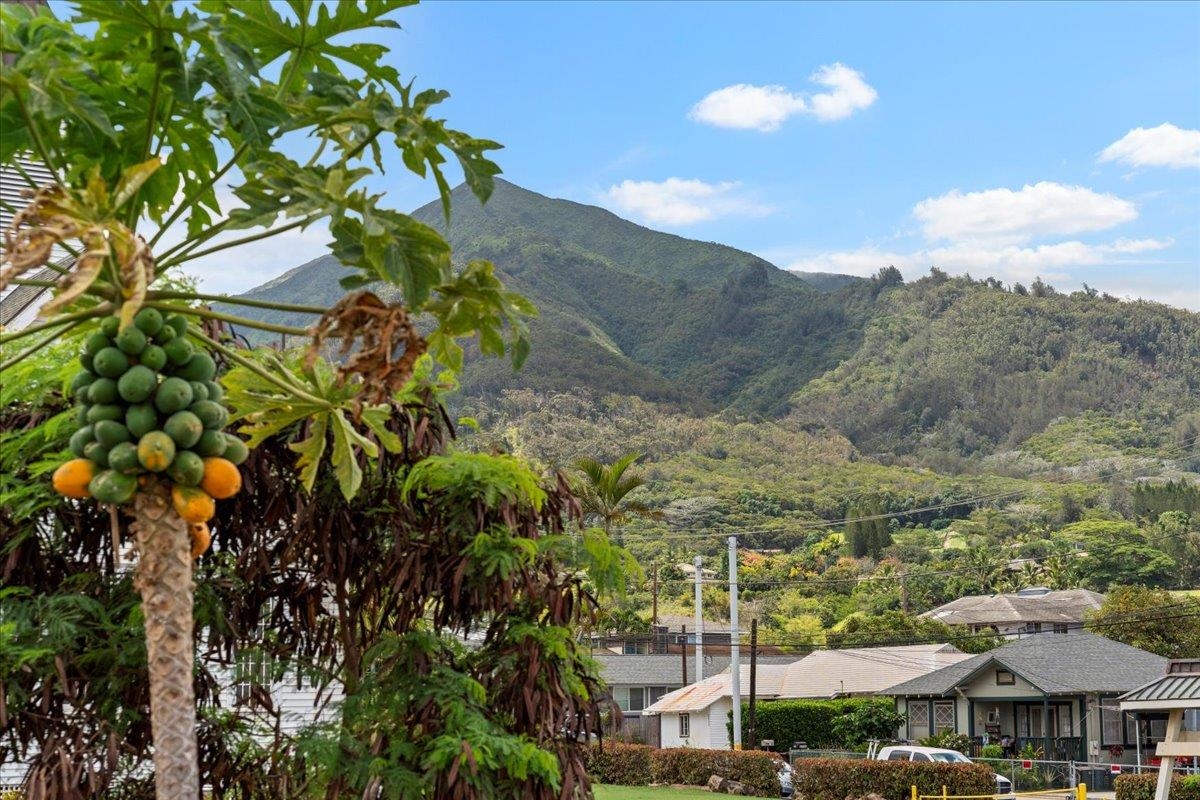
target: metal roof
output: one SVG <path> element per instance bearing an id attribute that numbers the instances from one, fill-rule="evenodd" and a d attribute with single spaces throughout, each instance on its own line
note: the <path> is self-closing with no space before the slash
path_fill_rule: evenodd
<path id="1" fill-rule="evenodd" d="M 924 645 L 817 651 L 785 665 L 760 665 L 758 669 L 756 695 L 765 699 L 831 698 L 840 696 L 876 694 L 898 680 L 914 677 L 972 657 L 949 645 Z M 666 694 L 642 713 L 649 714 L 702 711 L 719 699 L 731 695 L 730 674 L 724 673 Z M 743 695 L 748 695 L 749 667 L 742 661 L 741 686 Z"/>
<path id="2" fill-rule="evenodd" d="M 895 685 L 881 693 L 896 696 L 945 696 L 974 679 L 979 672 L 993 665 L 1007 668 L 1046 694 L 1120 693 L 1144 684 L 1163 673 L 1167 664 L 1167 659 L 1086 631 L 1062 634 L 1039 634 L 1012 641 L 996 649 L 926 675 Z"/>
<path id="3" fill-rule="evenodd" d="M 1135 708 L 1139 707 L 1148 708 L 1168 707 L 1175 708 L 1200 708 L 1200 660 L 1184 660 L 1170 662 L 1166 674 L 1118 698 L 1123 708 Z"/>
<path id="4" fill-rule="evenodd" d="M 683 684 L 682 654 L 661 654 L 601 654 L 591 656 L 600 666 L 601 677 L 608 686 L 679 686 Z M 728 656 L 705 656 L 705 676 L 713 676 L 728 669 L 731 661 Z M 760 656 L 758 660 L 760 665 L 788 663 L 798 660 L 798 656 Z M 689 652 L 687 663 L 690 678 L 694 681 L 695 656 Z M 742 665 L 748 664 L 748 655 L 742 655 Z"/>

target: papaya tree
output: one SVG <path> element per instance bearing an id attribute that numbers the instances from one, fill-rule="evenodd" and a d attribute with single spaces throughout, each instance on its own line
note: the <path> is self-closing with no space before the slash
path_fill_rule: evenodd
<path id="1" fill-rule="evenodd" d="M 435 113 L 447 93 L 407 83 L 372 40 L 406 2 L 199 1 L 76 2 L 70 19 L 58 19 L 47 9 L 4 5 L 0 41 L 7 64 L 0 79 L 0 160 L 29 183 L 5 238 L 0 287 L 25 284 L 51 291 L 38 323 L 0 335 L 4 380 L 34 379 L 27 367 L 66 342 L 80 349 L 74 374 L 42 406 L 23 404 L 5 422 L 8 452 L 42 457 L 66 445 L 52 483 L 67 500 L 54 507 L 34 502 L 0 516 L 6 583 L 42 564 L 45 526 L 117 581 L 120 546 L 133 541 L 146 651 L 155 790 L 157 798 L 198 797 L 202 770 L 197 733 L 195 679 L 195 564 L 211 544 L 237 555 L 237 570 L 224 572 L 226 604 L 246 619 L 206 618 L 214 637 L 255 626 L 264 610 L 292 627 L 279 635 L 281 652 L 305 654 L 345 687 L 347 710 L 328 739 L 314 738 L 262 797 L 319 791 L 360 796 L 569 796 L 587 783 L 576 744 L 594 719 L 598 685 L 570 640 L 570 625 L 593 607 L 581 581 L 554 566 L 563 525 L 582 514 L 564 479 L 547 487 L 513 458 L 456 453 L 437 387 L 462 366 L 465 338 L 483 355 L 525 360 L 530 303 L 503 288 L 487 261 L 454 264 L 442 233 L 384 204 L 366 185 L 395 159 L 417 177 L 434 179 L 449 221 L 451 193 L 444 165 L 453 158 L 472 194 L 485 202 L 499 169 L 487 156 L 499 145 L 450 128 Z M 191 262 L 220 255 L 236 271 L 240 246 L 317 224 L 327 225 L 348 294 L 331 308 L 213 296 L 182 287 L 178 279 Z M 230 328 L 311 339 L 304 354 L 252 351 L 237 346 Z M 587 548 L 597 574 L 614 586 L 622 562 L 594 532 Z M 438 633 L 482 626 L 487 636 L 475 654 L 459 652 Z M 76 746 L 84 753 L 107 731 L 109 770 L 122 747 L 109 720 Z M 388 709 L 396 729 L 379 730 L 371 710 L 407 697 L 410 705 Z M 36 159 L 55 177 L 41 186 L 20 165 Z M 509 685 L 521 667 L 541 662 L 528 683 Z M 455 699 L 422 694 L 436 676 Z M 220 792 L 229 771 L 205 772 L 205 783 Z M 263 321 L 264 312 L 290 314 L 310 324 Z M 86 708 L 85 697 L 67 692 L 61 708 Z M 110 557 L 97 548 L 105 530 L 113 540 Z M 52 735 L 35 743 L 71 750 Z M 279 592 L 256 595 L 252 578 Z M 47 472 L 23 461 L 20 476 Z M 23 668 L 47 655 L 34 649 Z M 11 720 L 0 697 L 0 724 Z M 335 625 L 319 621 L 334 607 Z"/>

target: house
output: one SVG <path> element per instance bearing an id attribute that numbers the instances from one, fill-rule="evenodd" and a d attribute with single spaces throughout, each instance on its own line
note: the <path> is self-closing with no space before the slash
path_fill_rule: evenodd
<path id="1" fill-rule="evenodd" d="M 1200 756 L 1200 659 L 1171 660 L 1167 667 L 1166 674 L 1120 697 L 1119 704 L 1122 712 L 1135 715 L 1135 725 L 1140 724 L 1140 716 L 1148 714 L 1156 718 L 1166 713 L 1165 724 L 1154 754 L 1160 761 L 1155 800 L 1167 800 L 1174 769 L 1179 759 L 1192 759 L 1193 765 Z"/>
<path id="2" fill-rule="evenodd" d="M 1104 603 L 1105 596 L 1085 589 L 1053 591 L 1044 587 L 1030 587 L 1014 593 L 963 597 L 919 615 L 951 625 L 967 626 L 973 633 L 995 632 L 1009 638 L 1035 633 L 1064 633 L 1081 630 L 1086 612 L 1099 608 Z"/>
<path id="3" fill-rule="evenodd" d="M 678 653 L 686 646 L 694 649 L 697 639 L 694 617 L 690 616 L 664 614 L 659 617 L 646 633 L 593 634 L 591 641 L 593 649 L 607 651 L 614 654 L 634 655 Z M 711 652 L 728 656 L 731 640 L 731 629 L 728 621 L 703 620 L 702 644 L 707 648 L 713 648 Z M 775 654 L 779 653 L 775 648 L 768 648 Z"/>
<path id="4" fill-rule="evenodd" d="M 620 655 L 604 654 L 593 656 L 600 666 L 600 674 L 606 685 L 613 704 L 621 710 L 624 718 L 622 724 L 610 731 L 610 735 L 645 742 L 654 741 L 655 730 L 651 730 L 642 714 L 643 710 L 657 702 L 666 694 L 696 681 L 694 653 L 687 654 L 687 681 L 684 680 L 683 654 L 661 655 Z M 702 679 L 729 670 L 730 659 L 725 655 L 704 656 L 705 667 Z M 759 662 L 776 664 L 796 661 L 796 656 L 759 656 Z"/>
<path id="5" fill-rule="evenodd" d="M 0 232 L 7 230 L 12 221 L 14 209 L 23 209 L 29 200 L 21 195 L 29 186 L 22 172 L 43 187 L 55 182 L 54 174 L 38 161 L 17 155 L 14 165 L 6 164 L 0 165 Z M 40 307 L 50 296 L 44 287 L 11 284 L 0 295 L 0 328 L 11 331 L 22 329 L 36 320 Z M 42 281 L 54 280 L 60 276 L 48 267 L 22 277 Z M 64 258 L 67 254 L 56 246 L 52 252 L 55 259 Z"/>
<path id="6" fill-rule="evenodd" d="M 897 710 L 905 716 L 900 738 L 912 741 L 948 731 L 967 734 L 977 747 L 985 743 L 1007 744 L 1018 753 L 1027 745 L 1042 752 L 1045 759 L 1093 761 L 1103 758 L 1114 763 L 1131 763 L 1140 738 L 1146 744 L 1165 733 L 1165 716 L 1140 729 L 1122 715 L 1115 698 L 1163 674 L 1167 659 L 1083 630 L 1072 635 L 1040 634 L 1016 639 L 996 649 L 890 687 L 882 693 L 896 697 Z"/>
<path id="7" fill-rule="evenodd" d="M 760 657 L 756 679 L 756 698 L 761 700 L 784 699 L 825 699 L 876 694 L 896 681 L 915 677 L 971 657 L 951 646 L 934 644 L 909 646 L 817 651 L 786 664 L 764 664 Z M 725 672 L 664 695 L 642 712 L 643 716 L 656 720 L 657 736 L 649 735 L 664 747 L 684 746 L 721 749 L 730 747 L 727 717 L 732 709 L 731 673 Z M 740 689 L 743 700 L 749 697 L 749 666 L 742 660 Z"/>

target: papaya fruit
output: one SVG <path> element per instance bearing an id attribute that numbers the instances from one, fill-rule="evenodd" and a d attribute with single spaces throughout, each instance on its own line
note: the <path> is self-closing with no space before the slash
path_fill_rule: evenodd
<path id="1" fill-rule="evenodd" d="M 118 335 L 120 323 L 120 318 L 117 316 L 111 316 L 103 319 L 100 324 L 100 329 L 103 334 L 111 339 Z"/>
<path id="2" fill-rule="evenodd" d="M 108 448 L 105 448 L 99 441 L 94 441 L 84 446 L 84 457 L 89 460 L 95 463 L 98 467 L 107 469 L 109 465 L 108 460 Z"/>
<path id="3" fill-rule="evenodd" d="M 184 365 L 193 357 L 194 349 L 191 343 L 181 335 L 177 335 L 175 338 L 165 344 L 163 348 L 170 364 L 178 366 Z"/>
<path id="4" fill-rule="evenodd" d="M 87 422 L 93 424 L 105 420 L 120 421 L 124 416 L 124 407 L 114 404 L 98 404 L 90 407 L 87 414 Z"/>
<path id="5" fill-rule="evenodd" d="M 211 533 L 209 527 L 205 522 L 199 523 L 190 523 L 189 528 L 192 542 L 191 551 L 192 558 L 195 559 L 207 551 L 211 543 Z"/>
<path id="6" fill-rule="evenodd" d="M 227 439 L 223 432 L 216 430 L 205 430 L 196 444 L 193 448 L 198 455 L 208 457 L 223 456 L 227 447 Z"/>
<path id="7" fill-rule="evenodd" d="M 89 372 L 80 370 L 74 377 L 70 385 L 70 393 L 73 397 L 80 389 L 88 386 L 96 380 L 96 376 Z"/>
<path id="8" fill-rule="evenodd" d="M 85 425 L 72 434 L 69 440 L 69 447 L 73 454 L 78 458 L 84 458 L 85 447 L 94 441 L 94 429 L 92 425 Z"/>
<path id="9" fill-rule="evenodd" d="M 93 367 L 93 356 L 83 352 L 79 357 L 79 362 L 84 369 L 90 371 Z"/>
<path id="10" fill-rule="evenodd" d="M 109 468 L 126 475 L 138 475 L 142 470 L 137 451 L 137 445 L 131 442 L 122 442 L 112 447 L 109 451 L 108 456 Z"/>
<path id="11" fill-rule="evenodd" d="M 165 433 L 161 431 L 151 431 L 140 438 L 137 448 L 138 459 L 143 468 L 151 472 L 164 472 L 175 459 L 176 449 L 174 441 Z"/>
<path id="12" fill-rule="evenodd" d="M 155 343 L 160 346 L 164 346 L 176 337 L 176 333 L 173 327 L 165 324 L 153 338 Z"/>
<path id="13" fill-rule="evenodd" d="M 96 441 L 106 449 L 110 449 L 116 445 L 131 440 L 130 434 L 124 425 L 117 421 L 103 420 L 94 424 L 94 436 Z"/>
<path id="14" fill-rule="evenodd" d="M 207 522 L 215 513 L 215 504 L 212 497 L 199 488 L 174 485 L 171 490 L 173 505 L 177 513 L 186 521 L 192 523 L 198 523 Z"/>
<path id="15" fill-rule="evenodd" d="M 164 414 L 171 414 L 186 409 L 192 402 L 192 391 L 189 383 L 181 378 L 175 377 L 168 377 L 157 388 L 154 401 L 156 408 Z"/>
<path id="16" fill-rule="evenodd" d="M 53 487 L 59 493 L 67 497 L 84 498 L 91 496 L 88 488 L 89 484 L 96 474 L 96 467 L 90 460 L 83 458 L 76 458 L 62 464 L 53 474 Z"/>
<path id="17" fill-rule="evenodd" d="M 124 353 L 131 356 L 138 356 L 147 347 L 147 338 L 145 333 L 135 326 L 130 326 L 119 333 L 115 340 L 116 346 Z"/>
<path id="18" fill-rule="evenodd" d="M 214 361 L 208 353 L 202 352 L 195 352 L 186 363 L 176 370 L 175 374 L 190 381 L 208 381 L 214 379 L 216 372 L 216 366 Z"/>
<path id="19" fill-rule="evenodd" d="M 193 452 L 186 450 L 177 450 L 176 456 L 167 470 L 167 474 L 175 484 L 183 486 L 196 486 L 200 484 L 205 474 L 206 469 L 204 461 L 200 456 Z"/>
<path id="20" fill-rule="evenodd" d="M 158 387 L 157 372 L 142 364 L 132 367 L 120 377 L 117 383 L 117 388 L 120 398 L 126 402 L 132 404 L 142 403 L 153 396 Z"/>
<path id="21" fill-rule="evenodd" d="M 148 403 L 139 403 L 128 407 L 125 416 L 125 424 L 131 435 L 139 439 L 146 434 L 157 429 L 158 416 L 152 404 Z"/>
<path id="22" fill-rule="evenodd" d="M 189 411 L 199 418 L 204 428 L 218 430 L 224 427 L 228 420 L 228 411 L 221 405 L 208 399 L 203 401 L 195 402 L 189 407 Z"/>
<path id="23" fill-rule="evenodd" d="M 173 329 L 176 338 L 180 338 L 185 336 L 187 329 L 187 319 L 183 315 L 177 314 L 169 314 L 164 319 L 165 324 L 169 326 Z"/>
<path id="24" fill-rule="evenodd" d="M 204 382 L 208 390 L 208 399 L 215 402 L 220 402 L 224 396 L 224 390 L 222 386 L 214 380 Z"/>
<path id="25" fill-rule="evenodd" d="M 236 465 L 240 465 L 248 458 L 249 450 L 246 444 L 234 434 L 225 434 L 226 440 L 226 447 L 222 456 L 227 460 Z"/>
<path id="26" fill-rule="evenodd" d="M 151 337 L 158 333 L 161 329 L 163 324 L 163 318 L 161 314 L 157 309 L 151 308 L 143 308 L 134 316 L 134 325 L 147 336 Z"/>
<path id="27" fill-rule="evenodd" d="M 160 371 L 166 366 L 167 362 L 166 354 L 161 346 L 154 344 L 150 344 L 142 352 L 139 357 L 140 364 L 156 372 Z"/>
<path id="28" fill-rule="evenodd" d="M 204 431 L 204 425 L 196 415 L 189 411 L 179 411 L 169 417 L 163 426 L 163 430 L 175 443 L 178 449 L 188 449 L 197 443 Z"/>
<path id="29" fill-rule="evenodd" d="M 87 424 L 87 415 L 90 409 L 89 405 L 84 404 L 79 406 L 76 411 L 75 418 L 76 425 L 81 427 Z"/>
<path id="30" fill-rule="evenodd" d="M 88 487 L 92 497 L 103 503 L 123 504 L 129 501 L 137 489 L 138 483 L 136 476 L 122 474 L 113 470 L 104 470 L 95 476 L 91 481 Z"/>
<path id="31" fill-rule="evenodd" d="M 116 402 L 118 398 L 118 383 L 111 378 L 105 377 L 96 379 L 89 387 L 87 400 L 90 404 L 110 404 Z"/>
<path id="32" fill-rule="evenodd" d="M 224 458 L 218 457 L 203 458 L 203 477 L 200 483 L 200 487 L 211 496 L 218 499 L 227 499 L 234 496 L 240 491 L 242 484 L 242 479 L 239 471 L 233 463 Z"/>
<path id="33" fill-rule="evenodd" d="M 113 345 L 111 339 L 101 331 L 96 331 L 86 338 L 84 344 L 84 353 L 94 356 L 102 350 Z"/>
<path id="34" fill-rule="evenodd" d="M 120 377 L 130 366 L 128 358 L 125 353 L 115 347 L 106 347 L 93 356 L 93 371 L 104 377 L 116 379 Z"/>
<path id="35" fill-rule="evenodd" d="M 208 400 L 209 396 L 208 389 L 205 381 L 193 381 L 188 382 L 193 392 L 193 402 Z"/>

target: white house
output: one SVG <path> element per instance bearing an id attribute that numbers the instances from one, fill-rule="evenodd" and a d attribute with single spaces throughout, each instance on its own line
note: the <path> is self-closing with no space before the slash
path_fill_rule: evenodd
<path id="1" fill-rule="evenodd" d="M 1105 599 L 1104 595 L 1085 589 L 1053 591 L 1044 587 L 1029 587 L 1014 593 L 963 597 L 919 615 L 951 625 L 964 625 L 974 633 L 994 631 L 1002 636 L 1010 638 L 1039 633 L 1067 633 L 1082 630 L 1086 612 L 1100 608 Z"/>
<path id="2" fill-rule="evenodd" d="M 804 658 L 785 664 L 758 664 L 755 697 L 760 700 L 785 699 L 830 699 L 840 697 L 874 695 L 897 682 L 920 676 L 971 657 L 949 645 L 934 644 L 907 646 L 815 651 Z M 732 709 L 731 674 L 726 672 L 666 694 L 642 712 L 644 716 L 657 718 L 661 747 L 693 747 L 725 749 L 730 747 L 727 719 Z M 742 699 L 749 700 L 750 666 L 742 663 L 740 688 Z"/>

